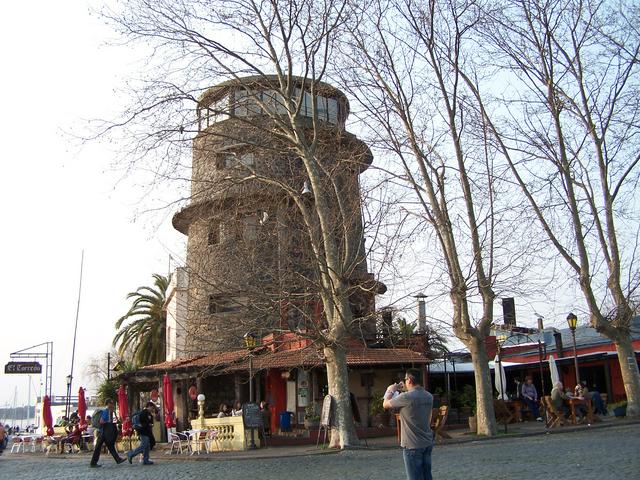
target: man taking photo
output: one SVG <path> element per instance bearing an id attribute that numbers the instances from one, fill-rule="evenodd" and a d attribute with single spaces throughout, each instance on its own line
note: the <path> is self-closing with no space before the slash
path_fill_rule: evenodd
<path id="1" fill-rule="evenodd" d="M 411 369 L 406 372 L 403 385 L 402 383 L 389 385 L 385 394 L 383 405 L 385 409 L 394 408 L 400 408 L 401 436 L 401 446 L 403 450 L 403 457 L 408 480 L 432 480 L 431 469 L 431 456 L 433 445 L 433 436 L 430 426 L 430 422 L 433 404 L 433 396 L 420 385 L 420 371 Z M 404 385 L 406 392 L 395 395 Z"/>

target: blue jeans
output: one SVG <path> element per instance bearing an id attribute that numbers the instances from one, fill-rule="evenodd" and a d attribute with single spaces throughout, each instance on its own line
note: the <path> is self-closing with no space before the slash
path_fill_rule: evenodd
<path id="1" fill-rule="evenodd" d="M 535 420 L 536 419 L 540 417 L 539 407 L 538 406 L 537 401 L 536 401 L 526 398 L 523 399 L 532 413 Z"/>
<path id="2" fill-rule="evenodd" d="M 424 448 L 412 449 L 403 448 L 403 457 L 408 480 L 432 480 L 431 467 L 431 460 L 432 446 Z"/>
<path id="3" fill-rule="evenodd" d="M 139 447 L 132 451 L 128 454 L 131 459 L 141 453 L 143 454 L 143 463 L 146 464 L 149 462 L 150 440 L 148 436 L 144 435 L 140 435 L 140 443 Z"/>

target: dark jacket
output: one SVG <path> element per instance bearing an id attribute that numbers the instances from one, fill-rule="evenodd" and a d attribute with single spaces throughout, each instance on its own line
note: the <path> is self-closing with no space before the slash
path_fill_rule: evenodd
<path id="1" fill-rule="evenodd" d="M 153 416 L 146 408 L 140 412 L 139 416 L 140 426 L 137 431 L 140 436 L 144 436 L 153 437 L 152 427 L 153 423 Z"/>

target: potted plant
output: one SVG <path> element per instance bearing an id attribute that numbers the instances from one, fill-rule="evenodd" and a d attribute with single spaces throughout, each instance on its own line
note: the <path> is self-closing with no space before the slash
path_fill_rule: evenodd
<path id="1" fill-rule="evenodd" d="M 609 405 L 608 409 L 614 412 L 612 413 L 617 417 L 622 417 L 626 416 L 627 401 L 622 401 L 620 402 L 616 402 Z"/>
<path id="2" fill-rule="evenodd" d="M 372 393 L 373 398 L 370 400 L 369 412 L 371 416 L 371 426 L 381 428 L 388 426 L 390 417 L 388 412 L 384 409 L 383 404 L 383 398 L 382 394 L 376 392 Z"/>
<path id="3" fill-rule="evenodd" d="M 304 425 L 306 429 L 310 429 L 314 427 L 318 427 L 320 422 L 320 416 L 317 412 L 316 406 L 315 402 L 311 402 L 305 409 L 304 421 Z"/>
<path id="4" fill-rule="evenodd" d="M 477 420 L 475 416 L 476 406 L 476 395 L 475 388 L 471 385 L 465 385 L 462 391 L 458 396 L 458 401 L 462 409 L 463 408 L 469 412 L 468 423 L 469 421 L 469 428 L 471 432 L 477 432 Z"/>

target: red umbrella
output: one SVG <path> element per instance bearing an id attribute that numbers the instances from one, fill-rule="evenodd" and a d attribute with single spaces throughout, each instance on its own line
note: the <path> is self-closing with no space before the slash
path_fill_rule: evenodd
<path id="1" fill-rule="evenodd" d="M 129 416 L 128 403 L 126 391 L 125 386 L 121 385 L 117 391 L 118 401 L 119 414 L 122 421 L 122 436 L 130 436 L 133 430 Z"/>
<path id="2" fill-rule="evenodd" d="M 78 396 L 78 413 L 80 420 L 79 425 L 81 429 L 86 429 L 86 416 L 87 408 L 85 396 L 85 390 L 80 386 Z"/>
<path id="3" fill-rule="evenodd" d="M 45 395 L 43 402 L 43 421 L 46 428 L 46 435 L 51 436 L 54 434 L 52 412 L 51 414 L 51 404 L 49 396 Z"/>
<path id="4" fill-rule="evenodd" d="M 174 405 L 172 392 L 171 381 L 168 375 L 169 374 L 165 374 L 163 381 L 163 398 L 164 408 L 165 424 L 166 428 L 172 428 L 175 426 L 173 410 L 174 410 Z"/>

